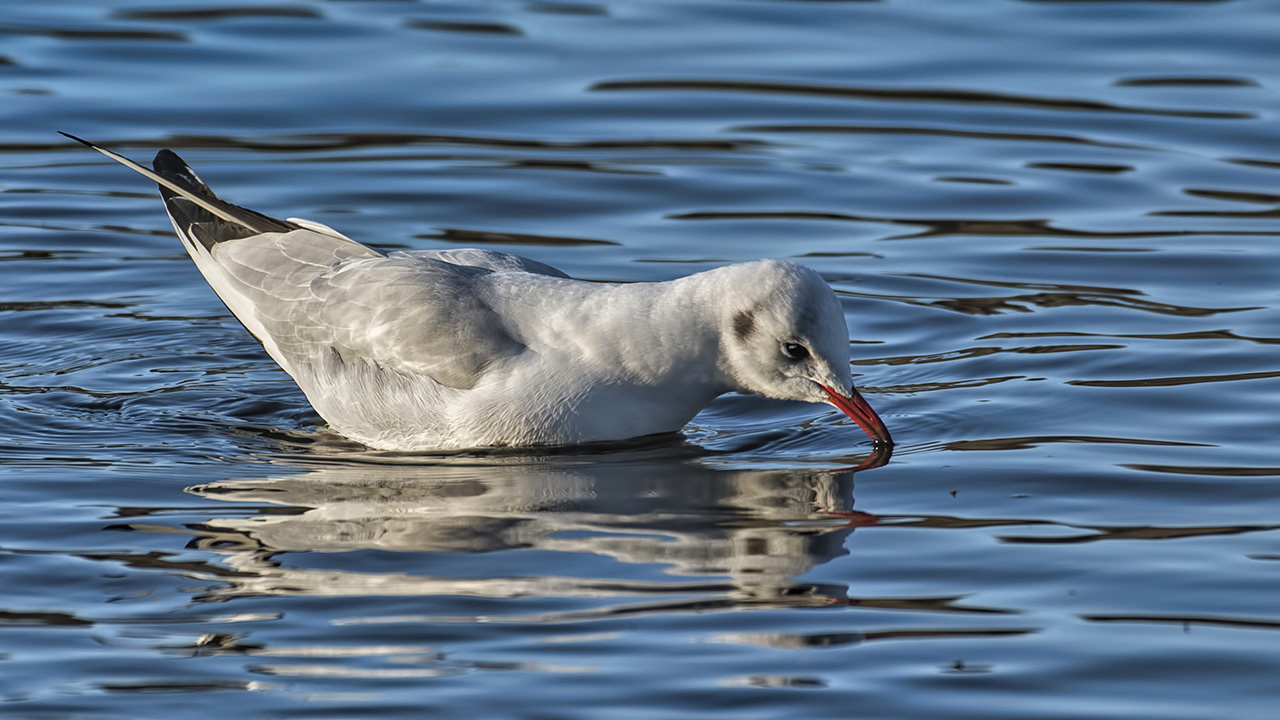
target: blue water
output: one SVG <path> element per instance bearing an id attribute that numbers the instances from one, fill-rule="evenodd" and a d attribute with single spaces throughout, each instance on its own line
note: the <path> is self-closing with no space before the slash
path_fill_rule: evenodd
<path id="1" fill-rule="evenodd" d="M 1270 2 L 636 0 L 632 2 L 179 2 L 10 0 L 0 7 L 0 713 L 22 717 L 867 718 L 1280 718 L 1280 438 L 1277 312 L 1280 307 L 1280 6 Z M 326 431 L 297 389 L 221 305 L 183 253 L 150 183 L 54 133 L 68 130 L 145 161 L 161 146 L 178 150 L 222 197 L 273 215 L 314 218 L 381 249 L 477 246 L 523 254 L 591 280 L 659 280 L 758 257 L 790 257 L 820 270 L 841 296 L 851 326 L 855 377 L 900 444 L 888 466 L 852 472 L 871 449 L 859 429 L 832 408 L 727 395 L 699 415 L 678 444 L 532 456 L 416 456 L 369 452 Z"/>

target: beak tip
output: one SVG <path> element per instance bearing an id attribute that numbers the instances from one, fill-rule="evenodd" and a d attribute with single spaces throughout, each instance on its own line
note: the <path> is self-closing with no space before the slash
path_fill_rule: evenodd
<path id="1" fill-rule="evenodd" d="M 829 402 L 856 422 L 873 441 L 873 448 L 880 449 L 892 449 L 894 442 L 887 427 L 875 411 L 855 389 L 851 389 L 847 396 L 827 386 L 821 385 L 829 398 Z"/>

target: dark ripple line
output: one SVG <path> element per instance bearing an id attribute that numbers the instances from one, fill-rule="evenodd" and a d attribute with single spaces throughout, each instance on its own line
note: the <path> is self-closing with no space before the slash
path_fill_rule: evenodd
<path id="1" fill-rule="evenodd" d="M 96 623 L 68 613 L 53 611 L 20 611 L 0 610 L 0 627 L 31 626 L 63 627 L 84 626 L 91 626 Z"/>
<path id="2" fill-rule="evenodd" d="M 1256 114 L 1243 112 L 1181 110 L 1117 105 L 1098 101 L 1067 98 L 1037 97 L 992 92 L 930 88 L 910 89 L 752 81 L 677 79 L 647 79 L 597 82 L 589 87 L 588 91 L 691 91 L 745 92 L 790 95 L 803 95 L 852 99 L 992 105 L 1062 111 L 1096 112 L 1206 119 L 1255 119 Z"/>
<path id="3" fill-rule="evenodd" d="M 1184 190 L 1186 194 L 1199 197 L 1203 197 L 1249 203 L 1266 204 L 1280 204 L 1280 195 L 1269 193 L 1249 192 L 1226 190 L 1188 188 Z"/>
<path id="4" fill-rule="evenodd" d="M 1221 382 L 1229 382 L 1280 377 L 1280 371 L 1264 371 L 1258 372 L 1195 376 L 1181 376 L 1127 380 L 1076 380 L 1065 382 L 1069 385 L 1092 387 L 1125 388 L 1156 387 L 1166 387 Z"/>
<path id="5" fill-rule="evenodd" d="M 1191 76 L 1184 77 L 1170 76 L 1140 77 L 1120 79 L 1112 83 L 1118 87 L 1260 87 L 1260 82 L 1247 78 Z"/>
<path id="6" fill-rule="evenodd" d="M 0 312 L 12 312 L 91 308 L 106 309 L 118 309 L 134 307 L 132 303 L 79 300 L 67 300 L 63 301 L 36 301 L 14 302 L 0 302 Z"/>
<path id="7" fill-rule="evenodd" d="M 1087 337 L 1166 340 L 1236 340 L 1260 344 L 1280 344 L 1280 338 L 1259 337 L 1240 335 L 1228 329 L 1221 330 L 1195 331 L 1181 333 L 1123 334 L 1109 334 L 1072 331 L 1014 332 L 995 333 L 977 338 L 979 340 L 992 339 L 1032 338 L 1047 337 Z"/>
<path id="8" fill-rule="evenodd" d="M 1087 3 L 1124 3 L 1126 4 L 1136 2 L 1164 3 L 1207 4 L 1219 3 L 1231 1 L 1229 0 L 1020 0 L 1021 2 L 1038 3 L 1053 3 L 1064 4 Z"/>
<path id="9" fill-rule="evenodd" d="M 985 280 L 919 273 L 904 273 L 900 276 L 983 286 L 1044 291 L 1038 293 L 990 297 L 943 298 L 926 301 L 922 298 L 909 299 L 888 297 L 880 299 L 894 299 L 914 304 L 946 308 L 967 314 L 981 315 L 1000 314 L 1004 309 L 1030 313 L 1030 309 L 1015 303 L 1020 302 L 1044 308 L 1085 305 L 1120 307 L 1178 316 L 1201 317 L 1224 313 L 1262 309 L 1261 307 L 1203 308 L 1162 303 L 1130 297 L 1145 295 L 1141 291 L 1129 289 L 1054 283 L 1037 283 Z"/>
<path id="10" fill-rule="evenodd" d="M 0 249 L 0 262 L 26 262 L 44 260 L 80 259 L 92 252 L 87 250 L 40 250 L 18 249 Z"/>
<path id="11" fill-rule="evenodd" d="M 946 390 L 977 388 L 1027 378 L 1024 375 L 980 378 L 943 382 L 904 384 L 876 388 L 876 392 L 891 393 L 914 394 Z M 859 386 L 865 391 L 865 386 Z M 872 363 L 858 363 L 862 364 L 874 364 Z"/>
<path id="12" fill-rule="evenodd" d="M 1085 345 L 1048 345 L 1007 348 L 998 346 L 982 346 L 929 354 L 891 357 L 875 359 L 875 364 L 894 366 L 948 362 L 983 357 L 1000 353 L 1039 354 L 1116 349 L 1124 349 L 1126 345 L 1112 344 L 1089 344 Z"/>
<path id="13" fill-rule="evenodd" d="M 84 40 L 136 40 L 185 42 L 189 39 L 184 33 L 161 31 L 129 29 L 112 29 L 60 28 L 29 26 L 10 24 L 0 24 L 0 34 L 11 34 L 50 37 L 61 39 Z"/>
<path id="14" fill-rule="evenodd" d="M 1069 162 L 1028 162 L 1025 167 L 1032 169 L 1038 169 L 1101 174 L 1119 174 L 1132 171 L 1137 169 L 1130 165 L 1116 164 Z"/>
<path id="15" fill-rule="evenodd" d="M 1071 246 L 1063 245 L 1059 246 L 1047 245 L 1041 246 L 1029 246 L 1025 249 L 1029 250 L 1061 252 L 1108 253 L 1141 253 L 1156 252 L 1156 248 L 1109 247 Z"/>
<path id="16" fill-rule="evenodd" d="M 1254 167 L 1259 167 L 1267 169 L 1280 169 L 1280 161 L 1256 159 L 1250 158 L 1224 158 L 1224 162 Z"/>
<path id="17" fill-rule="evenodd" d="M 1187 195 L 1217 200 L 1266 205 L 1280 205 L 1280 195 L 1269 193 L 1192 188 L 1182 190 Z M 1170 210 L 1149 212 L 1148 216 L 1179 217 L 1207 217 L 1245 219 L 1266 219 L 1280 217 L 1280 208 L 1245 211 L 1235 210 L 1230 211 L 1208 210 Z"/>
<path id="18" fill-rule="evenodd" d="M 895 135 L 937 136 L 973 139 L 1084 145 L 1117 149 L 1151 150 L 1156 148 L 1125 143 L 1115 143 L 1068 135 L 964 130 L 914 126 L 812 125 L 777 124 L 731 126 L 730 132 L 758 132 L 793 133 Z"/>
<path id="19" fill-rule="evenodd" d="M 987 280 L 923 273 L 900 273 L 899 276 L 976 285 L 990 287 L 1072 293 L 1090 293 L 1124 295 L 1143 295 L 1142 291 L 1104 286 L 1080 285 L 1074 284 Z"/>
<path id="20" fill-rule="evenodd" d="M 1025 536 L 999 536 L 999 541 L 1016 544 L 1059 545 L 1071 545 L 1113 540 L 1176 540 L 1181 539 L 1238 535 L 1262 532 L 1272 532 L 1280 526 L 1270 525 L 1245 525 L 1235 526 L 1162 527 L 1158 526 L 1079 526 L 1080 528 L 1093 531 L 1088 534 L 1059 537 Z M 1065 524 L 1064 527 L 1076 527 Z"/>
<path id="21" fill-rule="evenodd" d="M 1076 293 L 1038 293 L 1003 297 L 975 297 L 938 299 L 930 301 L 903 300 L 912 304 L 941 308 L 969 315 L 998 315 L 1009 311 L 1018 312 L 1031 312 L 1031 306 L 1047 309 L 1052 308 L 1080 306 L 1116 307 L 1182 317 L 1206 317 L 1218 314 L 1262 309 L 1258 307 L 1228 308 L 1199 308 L 1125 298 L 1112 298 L 1107 296 Z"/>
<path id="22" fill-rule="evenodd" d="M 1196 475 L 1226 477 L 1267 477 L 1280 476 L 1280 467 L 1241 467 L 1219 466 L 1186 466 L 1151 464 L 1123 464 L 1122 467 L 1140 471 L 1184 475 Z"/>
<path id="23" fill-rule="evenodd" d="M 607 6 L 591 3 L 533 2 L 524 6 L 530 11 L 550 14 L 571 15 L 602 16 L 610 15 Z"/>
<path id="24" fill-rule="evenodd" d="M 923 628 L 919 629 L 885 630 L 879 631 L 800 634 L 790 633 L 773 634 L 761 633 L 744 633 L 737 635 L 750 642 L 759 637 L 758 643 L 777 649 L 805 649 L 854 645 L 866 642 L 889 640 L 934 639 L 1019 636 L 1039 632 L 1041 628 Z"/>
<path id="25" fill-rule="evenodd" d="M 151 199 L 154 194 L 136 192 L 109 190 L 81 190 L 61 188 L 16 187 L 0 190 L 0 194 L 27 194 L 69 196 Z"/>
<path id="26" fill-rule="evenodd" d="M 655 614 L 761 609 L 769 608 L 778 609 L 803 607 L 814 608 L 830 608 L 839 604 L 851 607 L 893 610 L 997 615 L 1016 614 L 1020 611 L 999 608 L 957 605 L 965 596 L 914 598 L 868 598 L 850 597 L 845 599 L 823 594 L 820 587 L 797 585 L 778 596 L 765 598 L 723 598 L 614 606 L 585 611 L 570 611 L 539 616 L 539 621 L 546 617 L 554 622 L 577 622 L 606 618 L 645 616 Z"/>
<path id="27" fill-rule="evenodd" d="M 1108 444 L 1171 447 L 1213 447 L 1209 444 L 1181 441 L 1172 441 L 1136 438 L 1120 438 L 1101 436 L 1077 436 L 1065 435 L 1059 436 L 1047 435 L 1000 438 L 991 438 L 979 440 L 962 440 L 949 442 L 942 445 L 943 449 L 957 451 L 992 451 L 1032 449 L 1044 444 Z"/>
<path id="28" fill-rule="evenodd" d="M 1198 217 L 1240 219 L 1272 219 L 1280 217 L 1280 208 L 1275 209 L 1252 211 L 1218 211 L 1196 210 L 1179 210 L 1155 211 L 1146 213 L 1150 216 L 1171 217 Z"/>
<path id="29" fill-rule="evenodd" d="M 1021 636 L 1040 632 L 1042 628 L 986 628 L 970 629 L 958 628 L 954 629 L 944 628 L 937 629 L 914 629 L 875 631 L 865 632 L 862 636 L 865 641 L 912 639 L 932 639 L 955 638 Z"/>
<path id="30" fill-rule="evenodd" d="M 934 178 L 935 181 L 942 182 L 981 184 L 994 185 L 1011 186 L 1015 184 L 1014 182 L 1001 179 L 972 176 L 939 176 Z"/>
<path id="31" fill-rule="evenodd" d="M 1280 630 L 1280 621 L 1203 615 L 1132 615 L 1110 614 L 1087 614 L 1079 616 L 1084 620 L 1091 622 L 1159 623 L 1164 624 L 1174 624 L 1186 626 L 1194 624 L 1256 629 Z"/>
<path id="32" fill-rule="evenodd" d="M 524 35 L 523 31 L 517 27 L 501 23 L 485 22 L 467 22 L 423 20 L 410 20 L 405 23 L 406 27 L 417 29 L 464 34 L 519 36 Z"/>
<path id="33" fill-rule="evenodd" d="M 173 693 L 197 693 L 236 690 L 248 692 L 252 690 L 251 683 L 244 680 L 215 680 L 194 681 L 158 680 L 133 683 L 97 683 L 96 688 L 108 693 L 164 694 Z"/>
<path id="34" fill-rule="evenodd" d="M 0 227 L 13 227 L 26 229 L 47 230 L 66 232 L 82 232 L 88 230 L 96 230 L 137 235 L 160 237 L 172 237 L 173 233 L 169 230 L 152 230 L 135 228 L 127 226 L 110 224 L 83 226 L 58 225 L 50 223 L 16 223 L 0 221 Z"/>
<path id="35" fill-rule="evenodd" d="M 1046 309 L 1079 306 L 1116 307 L 1165 315 L 1188 317 L 1207 317 L 1220 314 L 1262 309 L 1261 307 L 1223 308 L 1205 308 L 1182 306 L 1115 296 L 1109 293 L 1050 292 L 1004 296 L 965 297 L 961 298 L 939 298 L 935 296 L 899 296 L 864 293 L 855 293 L 837 290 L 838 295 L 904 303 L 921 307 L 938 308 L 975 316 L 996 315 L 1012 312 L 1033 312 L 1033 306 Z"/>
<path id="36" fill-rule="evenodd" d="M 505 167 L 516 169 L 568 170 L 612 174 L 659 176 L 663 174 L 657 171 L 623 167 L 606 163 L 578 160 L 518 159 L 504 160 Z"/>
<path id="37" fill-rule="evenodd" d="M 766 597 L 716 597 L 615 605 L 579 610 L 554 611 L 532 615 L 489 617 L 486 622 L 510 624 L 557 624 L 590 622 L 599 623 L 658 615 L 768 609 L 808 608 L 815 609 L 832 609 L 841 607 L 864 608 L 897 611 L 912 611 L 991 615 L 1013 615 L 1021 611 L 994 607 L 958 605 L 967 596 L 923 597 L 845 597 L 844 591 L 836 588 L 813 585 L 788 585 L 780 594 Z M 414 620 L 424 622 L 471 622 L 470 618 L 431 616 L 409 616 Z M 353 621 L 362 624 L 372 622 L 405 621 L 405 616 L 390 618 L 363 618 Z M 662 592 L 667 595 L 672 590 L 663 588 Z"/>
<path id="38" fill-rule="evenodd" d="M 885 240 L 899 240 L 964 235 L 1106 239 L 1145 239 L 1178 237 L 1223 236 L 1266 237 L 1280 235 L 1280 231 L 1151 230 L 1133 231 L 1092 231 L 1058 227 L 1050 224 L 1049 219 L 956 219 L 898 218 L 851 214 L 831 211 L 775 210 L 758 211 L 696 211 L 665 215 L 666 219 L 683 220 L 823 220 L 920 226 L 926 229 L 918 233 L 881 238 Z"/>
<path id="39" fill-rule="evenodd" d="M 324 15 L 318 9 L 296 6 L 243 6 L 220 8 L 216 7 L 184 9 L 145 10 L 133 9 L 116 10 L 110 15 L 115 18 L 134 20 L 165 21 L 206 21 L 244 17 L 271 18 L 323 19 Z"/>
<path id="40" fill-rule="evenodd" d="M 934 529 L 963 530 L 1014 527 L 1050 527 L 1074 530 L 1088 530 L 1089 534 L 1051 537 L 1039 536 L 997 536 L 1001 542 L 1020 544 L 1077 544 L 1115 540 L 1167 540 L 1234 535 L 1273 531 L 1280 527 L 1276 525 L 1172 526 L 1077 525 L 1050 520 L 1023 518 L 971 518 L 942 515 L 921 516 L 881 516 L 881 526 L 897 528 L 910 527 Z"/>

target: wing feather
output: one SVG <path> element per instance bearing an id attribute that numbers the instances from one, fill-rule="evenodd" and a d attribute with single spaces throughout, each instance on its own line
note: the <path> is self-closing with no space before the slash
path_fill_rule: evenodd
<path id="1" fill-rule="evenodd" d="M 214 248 L 213 257 L 236 291 L 251 301 L 257 322 L 279 350 L 278 362 L 296 376 L 295 370 L 313 372 L 335 352 L 346 362 L 362 361 L 403 375 L 425 377 L 449 388 L 473 388 L 494 361 L 519 353 L 524 347 L 509 335 L 498 316 L 476 291 L 477 278 L 491 273 L 483 268 L 460 266 L 430 258 L 405 256 L 344 257 L 320 269 L 313 262 L 314 231 L 300 230 L 267 238 L 258 236 L 225 242 Z"/>
<path id="2" fill-rule="evenodd" d="M 167 149 L 158 152 L 152 169 L 82 139 L 66 135 L 157 182 L 173 225 L 201 273 L 226 305 L 283 368 L 292 375 L 318 408 L 330 404 L 311 395 L 333 391 L 337 396 L 357 398 L 360 387 L 399 389 L 428 380 L 446 388 L 473 388 L 493 364 L 524 351 L 476 287 L 487 274 L 513 272 L 568 277 L 551 266 L 514 255 L 474 249 L 398 252 L 385 256 L 320 223 L 294 218 L 279 220 L 219 199 L 181 158 Z"/>
<path id="3" fill-rule="evenodd" d="M 472 248 L 457 248 L 440 250 L 393 252 L 391 256 L 403 256 L 427 258 L 438 260 L 457 265 L 481 268 L 497 272 L 523 272 L 567 279 L 569 276 L 553 266 L 516 255 Z"/>

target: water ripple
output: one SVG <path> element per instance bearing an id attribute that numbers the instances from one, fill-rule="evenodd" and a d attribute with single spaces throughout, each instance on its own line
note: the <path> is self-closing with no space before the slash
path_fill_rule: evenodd
<path id="1" fill-rule="evenodd" d="M 30 26 L 11 24 L 0 24 L 0 34 L 38 36 L 70 40 L 104 40 L 185 42 L 189 39 L 185 33 L 136 29 L 112 28 L 78 28 Z"/>
<path id="2" fill-rule="evenodd" d="M 276 18 L 299 19 L 321 19 L 326 16 L 316 8 L 297 6 L 264 6 L 181 8 L 153 9 L 120 9 L 112 12 L 112 17 L 130 20 L 185 22 L 213 21 L 237 18 Z"/>
<path id="3" fill-rule="evenodd" d="M 604 717 L 797 718 L 1042 717 L 1103 715 L 1148 720 L 1191 719 L 1274 715 L 1276 482 L 1277 147 L 1274 12 L 1261 2 L 713 2 L 362 2 L 96 3 L 5 3 L 0 78 L 7 114 L 0 160 L 0 526 L 0 703 L 21 717 L 127 717 L 223 714 L 367 717 Z M 873 452 L 838 410 L 734 395 L 718 398 L 681 435 L 589 448 L 441 454 L 371 452 L 325 429 L 296 387 L 227 313 L 171 236 L 154 188 L 53 134 L 67 128 L 142 158 L 165 146 L 180 150 L 220 192 L 263 211 L 315 216 L 387 248 L 508 247 L 588 280 L 652 281 L 759 257 L 795 258 L 835 286 L 854 338 L 854 377 L 901 441 L 892 454 Z"/>
<path id="4" fill-rule="evenodd" d="M 846 125 L 820 125 L 810 124 L 800 125 L 770 124 L 766 125 L 743 125 L 730 128 L 730 132 L 784 133 L 799 134 L 852 134 L 950 137 L 964 139 L 1079 145 L 1107 148 L 1141 150 L 1153 149 L 1133 144 L 1103 141 L 1080 136 L 1061 134 L 970 130 L 943 127 Z"/>
<path id="5" fill-rule="evenodd" d="M 1041 110 L 1149 115 L 1186 118 L 1240 120 L 1256 118 L 1255 113 L 1178 109 L 1152 108 L 1119 105 L 1086 99 L 1024 96 L 1004 93 L 933 88 L 887 88 L 748 81 L 681 79 L 656 79 L 652 80 L 625 80 L 598 82 L 590 87 L 590 91 L 697 91 L 758 93 L 780 95 L 802 95 L 848 99 L 983 105 L 1037 109 Z"/>

